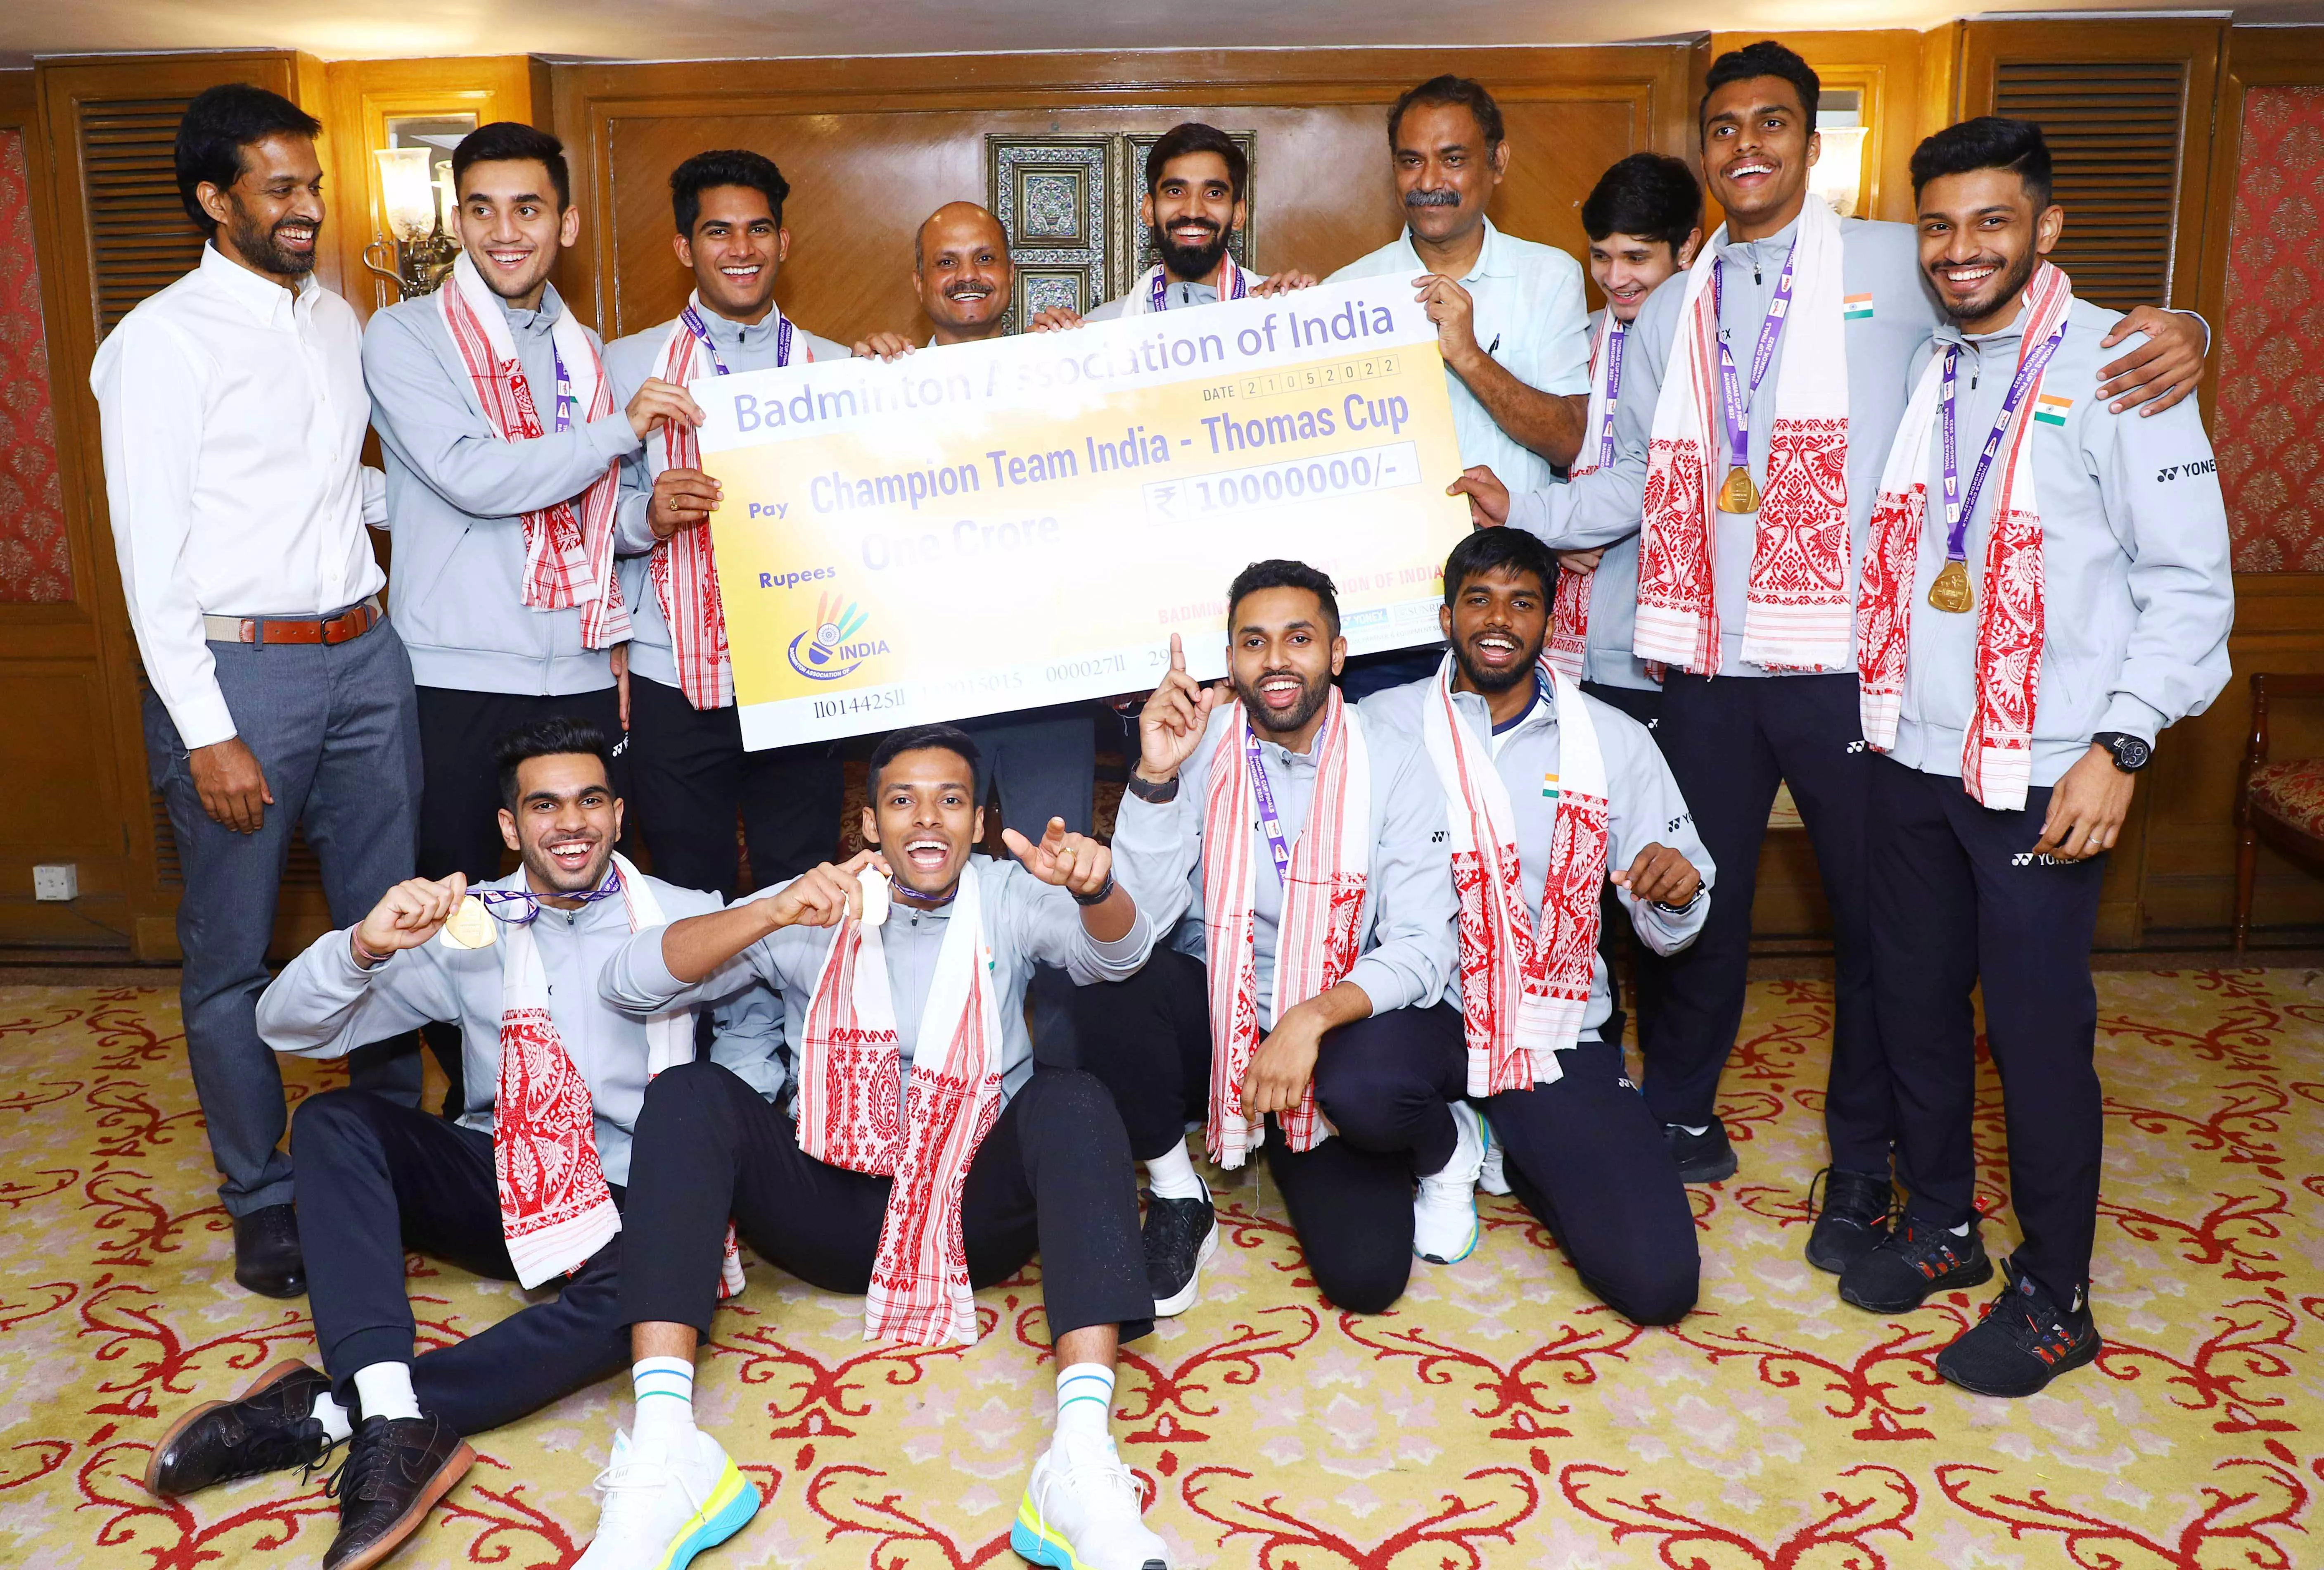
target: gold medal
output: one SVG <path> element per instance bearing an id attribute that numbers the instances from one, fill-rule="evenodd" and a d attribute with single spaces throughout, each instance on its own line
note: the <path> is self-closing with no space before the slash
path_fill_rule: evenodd
<path id="1" fill-rule="evenodd" d="M 1720 512 L 1734 514 L 1756 513 L 1760 508 L 1760 496 L 1747 467 L 1739 465 L 1730 467 L 1719 491 L 1716 504 Z"/>
<path id="2" fill-rule="evenodd" d="M 439 931 L 439 940 L 447 947 L 456 949 L 472 950 L 492 946 L 497 939 L 497 922 L 479 899 L 473 895 L 465 896 Z"/>
<path id="3" fill-rule="evenodd" d="M 1972 608 L 1975 600 L 1970 580 L 1963 560 L 1950 559 L 1932 584 L 1928 596 L 1928 603 L 1938 610 L 1953 614 L 1965 614 Z"/>

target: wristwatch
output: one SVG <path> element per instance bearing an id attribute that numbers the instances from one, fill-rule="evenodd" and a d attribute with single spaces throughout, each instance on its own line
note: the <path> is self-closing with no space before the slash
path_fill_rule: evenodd
<path id="1" fill-rule="evenodd" d="M 2112 756 L 2116 767 L 2125 773 L 2135 773 L 2147 765 L 2152 756 L 2152 746 L 2144 739 L 2127 733 L 2106 732 L 2093 734 L 2092 743 L 2107 750 Z"/>
<path id="2" fill-rule="evenodd" d="M 1102 904 L 1110 899 L 1118 885 L 1113 873 L 1110 869 L 1106 879 L 1099 889 L 1087 895 L 1074 893 L 1071 895 L 1077 903 L 1084 908 L 1093 908 Z"/>
<path id="3" fill-rule="evenodd" d="M 1179 787 L 1179 776 L 1174 774 L 1167 781 L 1155 782 L 1145 780 L 1133 768 L 1128 774 L 1124 788 L 1131 794 L 1150 804 L 1164 804 L 1175 799 Z"/>

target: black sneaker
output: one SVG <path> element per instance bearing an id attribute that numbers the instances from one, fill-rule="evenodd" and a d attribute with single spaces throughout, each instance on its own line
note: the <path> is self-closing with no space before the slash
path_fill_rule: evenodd
<path id="1" fill-rule="evenodd" d="M 337 1534 L 323 1559 L 324 1570 L 369 1570 L 402 1544 L 475 1461 L 474 1450 L 439 1418 L 425 1415 L 412 1419 L 367 1418 L 355 1429 L 346 1458 L 326 1489 L 337 1498 L 341 1518 Z"/>
<path id="2" fill-rule="evenodd" d="M 1200 1270 L 1218 1246 L 1214 1210 L 1210 1199 L 1172 1199 L 1158 1197 L 1148 1192 L 1141 1233 L 1157 1318 L 1178 1316 L 1193 1306 L 1198 1298 Z"/>
<path id="3" fill-rule="evenodd" d="M 2094 1361 L 2103 1347 L 2087 1304 L 2070 1310 L 2060 1309 L 2041 1285 L 2005 1261 L 2010 1284 L 1994 1302 L 1987 1306 L 1980 1320 L 1939 1353 L 1934 1363 L 1940 1376 L 1971 1393 L 1998 1397 L 2022 1397 L 2037 1393 L 2058 1375 Z"/>
<path id="4" fill-rule="evenodd" d="M 301 1362 L 289 1361 L 270 1367 L 234 1401 L 213 1401 L 196 1408 L 176 1421 L 152 1450 L 143 1481 L 146 1490 L 158 1497 L 178 1497 L 222 1482 L 296 1466 L 318 1467 L 334 1445 L 312 1413 L 317 1398 L 331 1389 L 329 1378 Z"/>
<path id="5" fill-rule="evenodd" d="M 1927 1297 L 1943 1290 L 1980 1286 L 1992 1279 L 1993 1264 L 1983 1246 L 1979 1228 L 1973 1221 L 1963 1236 L 1943 1227 L 1908 1218 L 1904 1226 L 1889 1229 L 1878 1243 L 1847 1264 L 1838 1289 L 1842 1299 L 1871 1313 L 1904 1313 L 1919 1307 Z"/>
<path id="6" fill-rule="evenodd" d="M 1714 1116 L 1702 1134 L 1694 1134 L 1680 1124 L 1665 1124 L 1664 1132 L 1684 1184 L 1701 1184 L 1720 1181 L 1735 1176 L 1739 1163 L 1720 1121 Z"/>
<path id="7" fill-rule="evenodd" d="M 1890 1233 L 1894 1190 L 1888 1174 L 1857 1172 L 1828 1167 L 1820 1170 L 1811 1187 L 1810 1205 L 1813 1222 L 1804 1257 L 1814 1267 L 1833 1274 L 1843 1274 L 1854 1261 L 1869 1251 Z M 1816 1205 L 1815 1181 L 1824 1184 L 1821 1207 Z"/>

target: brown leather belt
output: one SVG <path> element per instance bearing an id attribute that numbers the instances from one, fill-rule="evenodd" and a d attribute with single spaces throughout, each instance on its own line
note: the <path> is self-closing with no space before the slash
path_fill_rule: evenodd
<path id="1" fill-rule="evenodd" d="M 385 617 L 376 596 L 372 596 L 332 618 L 244 618 L 215 614 L 203 616 L 208 641 L 263 644 L 339 644 L 359 637 Z"/>

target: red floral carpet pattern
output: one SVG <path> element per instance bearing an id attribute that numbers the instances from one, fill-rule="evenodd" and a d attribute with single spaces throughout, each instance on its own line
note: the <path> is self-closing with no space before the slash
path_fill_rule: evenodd
<path id="1" fill-rule="evenodd" d="M 2324 571 L 2324 88 L 2255 86 L 2246 91 L 2228 253 L 2236 259 L 2227 277 L 2215 441 L 2238 571 Z"/>
<path id="2" fill-rule="evenodd" d="M 1460 1267 L 1423 1267 L 1396 1313 L 1357 1319 L 1317 1299 L 1271 1190 L 1221 1187 L 1227 1237 L 1200 1307 L 1125 1357 L 1116 1431 L 1183 1565 L 1285 1570 L 1901 1570 L 1914 1566 L 2285 1570 L 2324 1564 L 2324 978 L 2292 971 L 2100 976 L 2108 1147 L 2096 1278 L 2105 1356 L 2030 1402 L 1979 1400 L 1936 1381 L 1932 1352 L 1976 1314 L 1982 1290 L 1887 1319 L 1849 1309 L 1801 1258 L 1809 1179 L 1821 1162 L 1820 1091 L 1831 1017 L 1829 988 L 1807 982 L 1757 984 L 1720 1106 L 1744 1159 L 1738 1179 L 1692 1193 L 1705 1248 L 1704 1307 L 1676 1329 L 1638 1331 L 1595 1305 L 1513 1201 L 1489 1201 L 1487 1239 Z M 227 1282 L 228 1226 L 212 1200 L 201 1127 L 183 1076 L 173 992 L 0 990 L 7 1250 L 0 1271 L 0 1374 L 10 1395 L 0 1440 L 0 1563 L 158 1569 L 319 1561 L 334 1523 L 320 1487 L 289 1473 L 161 1502 L 135 1482 L 168 1417 L 312 1345 L 305 1305 L 255 1299 Z M 1013 1565 L 1006 1529 L 1053 1405 L 1038 1285 L 1027 1279 L 981 1295 L 986 1338 L 973 1350 L 899 1351 L 861 1343 L 857 1307 L 757 1265 L 702 1362 L 698 1406 L 768 1498 L 756 1523 L 700 1564 L 951 1570 Z M 628 1401 L 606 1385 L 478 1441 L 480 1462 L 396 1565 L 568 1565 L 595 1522 L 588 1485 Z M 425 1341 L 449 1341 L 511 1310 L 518 1291 L 414 1259 L 411 1283 Z M 1998 1094 L 1987 1076 L 1978 1131 L 1990 1201 L 2006 1206 Z M 290 1062 L 300 1094 L 327 1082 L 312 1065 Z"/>
<path id="3" fill-rule="evenodd" d="M 69 548 L 62 511 L 39 267 L 34 248 L 30 195 L 23 132 L 0 127 L 0 602 L 51 603 L 69 600 L 72 589 Z"/>

